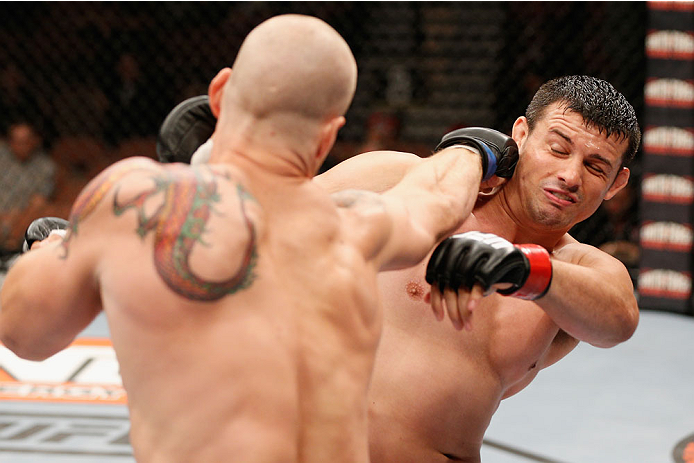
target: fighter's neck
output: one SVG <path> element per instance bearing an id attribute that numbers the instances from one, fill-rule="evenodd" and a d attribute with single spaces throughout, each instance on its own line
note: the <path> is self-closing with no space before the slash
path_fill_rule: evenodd
<path id="1" fill-rule="evenodd" d="M 566 234 L 567 230 L 548 229 L 534 222 L 528 217 L 523 216 L 522 212 L 512 207 L 503 190 L 493 196 L 479 198 L 473 210 L 474 227 L 484 232 L 493 233 L 517 244 L 530 243 L 540 244 L 551 251 Z"/>
<path id="2" fill-rule="evenodd" d="M 299 158 L 291 153 L 276 152 L 271 154 L 253 147 L 243 146 L 234 147 L 229 145 L 218 147 L 216 143 L 209 160 L 209 164 L 230 164 L 255 177 L 261 177 L 274 179 L 270 181 L 304 182 L 309 181 L 308 168 Z"/>

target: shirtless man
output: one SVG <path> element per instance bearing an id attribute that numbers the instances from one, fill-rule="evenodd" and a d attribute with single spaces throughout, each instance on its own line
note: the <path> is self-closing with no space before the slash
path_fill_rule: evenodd
<path id="1" fill-rule="evenodd" d="M 609 83 L 585 75 L 554 80 L 537 92 L 525 116 L 517 119 L 512 132 L 522 151 L 517 172 L 507 184 L 482 192 L 471 216 L 456 232 L 478 231 L 498 236 L 468 235 L 446 239 L 436 250 L 444 255 L 441 267 L 429 265 L 430 278 L 437 282 L 431 289 L 424 276 L 429 258 L 407 270 L 383 272 L 379 276 L 379 286 L 385 308 L 384 328 L 369 392 L 371 457 L 373 462 L 431 462 L 460 461 L 479 462 L 483 436 L 500 401 L 523 389 L 540 371 L 568 354 L 581 341 L 608 348 L 629 338 L 638 324 L 638 310 L 628 273 L 621 263 L 595 248 L 579 244 L 566 233 L 574 224 L 590 216 L 604 199 L 610 199 L 627 184 L 629 173 L 627 166 L 640 144 L 640 132 L 633 108 Z M 483 285 L 439 292 L 437 276 L 467 275 L 484 283 L 487 290 L 505 289 L 509 286 L 489 284 L 508 275 L 474 270 L 480 258 L 505 250 L 504 238 L 514 243 L 541 244 L 550 274 L 537 276 L 533 282 L 543 284 L 523 297 L 538 299 L 531 301 L 493 294 L 483 298 Z M 332 192 L 354 187 L 380 192 L 396 184 L 408 167 L 421 161 L 417 156 L 392 152 L 372 152 L 353 157 L 313 180 Z M 174 110 L 160 134 L 165 137 L 160 154 L 163 160 L 206 162 L 212 143 L 207 103 L 198 97 Z M 429 299 L 440 319 L 446 310 L 454 326 L 438 323 L 427 316 Z M 443 137 L 449 140 L 470 132 L 464 128 Z M 442 251 L 453 240 L 459 252 Z M 533 258 L 542 264 L 541 252 Z"/>
<path id="2" fill-rule="evenodd" d="M 447 285 L 442 298 L 437 284 L 430 288 L 425 279 L 427 260 L 409 269 L 380 273 L 379 284 L 385 309 L 384 325 L 369 393 L 370 445 L 372 462 L 416 463 L 453 461 L 478 462 L 484 434 L 501 400 L 521 391 L 542 370 L 565 356 L 582 340 L 598 347 L 611 347 L 630 338 L 638 323 L 638 309 L 628 272 L 620 262 L 596 248 L 578 243 L 566 233 L 574 224 L 590 216 L 604 199 L 610 199 L 627 183 L 630 173 L 626 166 L 638 149 L 640 133 L 633 108 L 609 83 L 594 78 L 577 76 L 550 81 L 537 92 L 524 117 L 517 118 L 511 135 L 518 144 L 520 155 L 515 175 L 494 194 L 481 195 L 472 213 L 457 233 L 476 231 L 495 234 L 513 243 L 537 243 L 551 253 L 552 277 L 547 293 L 534 302 L 493 293 L 483 297 L 482 284 L 452 292 Z M 333 190 L 348 186 L 381 191 L 398 178 L 392 174 L 407 163 L 407 156 L 360 155 L 339 165 L 314 180 Z M 446 257 L 459 263 L 442 271 L 474 272 L 475 263 L 459 254 Z M 463 247 L 484 246 L 489 237 L 464 235 L 445 240 L 467 240 Z M 427 315 L 430 297 L 440 318 L 446 309 L 453 323 L 439 323 Z"/>
<path id="3" fill-rule="evenodd" d="M 102 309 L 106 315 L 128 397 L 132 447 L 139 462 L 368 462 L 367 390 L 381 328 L 376 276 L 380 270 L 409 267 L 421 261 L 438 241 L 459 227 L 472 209 L 482 177 L 494 173 L 491 159 L 465 148 L 451 147 L 409 169 L 399 183 L 384 194 L 352 190 L 331 196 L 311 180 L 333 144 L 356 86 L 356 63 L 346 43 L 331 27 L 316 18 L 287 14 L 266 21 L 251 32 L 240 49 L 233 69 L 222 69 L 209 86 L 210 107 L 218 120 L 210 163 L 204 166 L 164 165 L 142 158 L 129 158 L 106 169 L 83 190 L 73 206 L 65 238 L 55 234 L 35 242 L 8 273 L 1 293 L 0 340 L 22 358 L 41 360 L 63 349 Z"/>

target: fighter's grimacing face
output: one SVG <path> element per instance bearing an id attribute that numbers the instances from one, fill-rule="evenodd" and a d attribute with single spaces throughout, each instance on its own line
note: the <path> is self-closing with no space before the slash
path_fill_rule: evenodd
<path id="1" fill-rule="evenodd" d="M 629 141 L 614 135 L 607 137 L 595 127 L 587 127 L 581 115 L 556 103 L 547 107 L 542 118 L 536 122 L 534 129 L 530 132 L 525 117 L 519 118 L 514 125 L 513 136 L 519 146 L 520 158 L 514 175 L 510 183 L 514 185 L 521 208 L 535 223 L 554 229 L 567 229 L 593 214 L 604 199 L 609 199 L 624 187 L 629 177 L 629 170 L 620 166 Z"/>

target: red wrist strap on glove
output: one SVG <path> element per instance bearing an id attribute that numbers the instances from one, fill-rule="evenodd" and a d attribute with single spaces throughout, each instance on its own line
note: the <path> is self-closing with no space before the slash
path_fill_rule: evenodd
<path id="1" fill-rule="evenodd" d="M 549 253 L 546 249 L 541 246 L 533 244 L 524 244 L 520 245 L 515 245 L 525 256 L 528 260 L 530 269 L 527 279 L 521 287 L 509 295 L 515 297 L 528 300 L 535 300 L 540 298 L 546 294 L 549 288 L 552 278 L 552 266 Z"/>

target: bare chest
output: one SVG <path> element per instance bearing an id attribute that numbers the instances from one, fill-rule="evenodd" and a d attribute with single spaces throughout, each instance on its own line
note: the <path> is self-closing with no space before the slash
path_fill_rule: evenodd
<path id="1" fill-rule="evenodd" d="M 493 294 L 485 297 L 473 314 L 473 329 L 469 331 L 456 331 L 447 316 L 441 321 L 436 320 L 428 302 L 430 287 L 424 279 L 424 263 L 411 269 L 383 274 L 379 282 L 383 296 L 385 315 L 384 323 L 386 328 L 394 327 L 419 338 L 423 346 L 431 346 L 432 353 L 445 348 L 447 358 L 455 359 L 455 365 L 471 364 L 498 377 L 502 390 L 513 385 L 529 374 L 535 375 L 534 370 L 547 353 L 559 330 L 557 326 L 538 305 L 532 302 Z"/>

